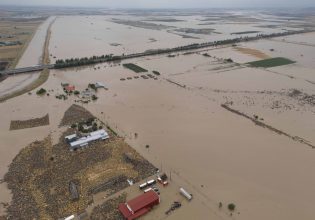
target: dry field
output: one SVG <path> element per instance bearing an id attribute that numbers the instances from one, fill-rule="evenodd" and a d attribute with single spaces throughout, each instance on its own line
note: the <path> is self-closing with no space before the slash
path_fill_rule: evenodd
<path id="1" fill-rule="evenodd" d="M 41 18 L 39 19 L 22 19 L 16 20 L 12 19 L 2 19 L 0 22 L 0 37 L 1 35 L 0 41 L 11 42 L 18 41 L 22 43 L 20 45 L 10 46 L 0 46 L 0 61 L 8 62 L 8 68 L 14 68 L 27 47 L 33 36 L 39 26 L 46 18 Z"/>
<path id="2" fill-rule="evenodd" d="M 49 125 L 49 116 L 47 113 L 46 115 L 40 118 L 31 119 L 27 120 L 17 120 L 11 121 L 10 126 L 10 130 L 15 130 L 31 128 L 36 127 L 44 126 Z"/>

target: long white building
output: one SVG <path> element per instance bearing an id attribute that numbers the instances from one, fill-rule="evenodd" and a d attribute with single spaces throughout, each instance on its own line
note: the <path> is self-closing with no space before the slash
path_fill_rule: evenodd
<path id="1" fill-rule="evenodd" d="M 98 140 L 105 140 L 109 138 L 109 134 L 103 129 L 102 130 L 94 131 L 96 132 L 91 132 L 88 136 L 84 137 L 83 137 L 72 142 L 70 142 L 70 146 L 71 150 L 74 150 L 88 145 L 90 142 Z"/>

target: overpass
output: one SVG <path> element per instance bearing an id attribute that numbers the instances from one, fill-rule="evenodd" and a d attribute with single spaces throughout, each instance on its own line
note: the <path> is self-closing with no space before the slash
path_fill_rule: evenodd
<path id="1" fill-rule="evenodd" d="M 10 70 L 0 71 L 0 75 L 11 75 L 25 73 L 39 71 L 41 71 L 45 69 L 52 69 L 54 68 L 54 64 L 49 64 L 47 65 L 39 65 L 28 67 L 12 69 Z"/>

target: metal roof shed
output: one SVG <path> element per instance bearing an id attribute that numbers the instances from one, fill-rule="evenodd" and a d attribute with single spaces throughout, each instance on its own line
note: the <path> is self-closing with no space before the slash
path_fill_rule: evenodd
<path id="1" fill-rule="evenodd" d="M 143 208 L 150 206 L 153 204 L 157 203 L 157 205 L 160 201 L 160 199 L 158 195 L 158 194 L 153 191 L 148 191 L 150 192 L 141 195 L 133 199 L 128 202 L 127 203 L 127 208 L 128 206 L 131 210 L 131 211 L 135 213 Z"/>
<path id="2" fill-rule="evenodd" d="M 124 204 L 119 204 L 119 209 L 126 219 L 131 220 L 141 216 L 150 211 L 151 208 L 156 205 L 160 203 L 160 198 L 158 194 L 152 190 L 139 196 L 129 201 Z"/>

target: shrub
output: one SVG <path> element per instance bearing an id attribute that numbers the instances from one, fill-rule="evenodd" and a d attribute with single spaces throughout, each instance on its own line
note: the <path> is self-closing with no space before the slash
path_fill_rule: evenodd
<path id="1" fill-rule="evenodd" d="M 95 95 L 93 95 L 92 98 L 93 101 L 97 100 L 99 98 Z"/>
<path id="2" fill-rule="evenodd" d="M 228 208 L 230 211 L 234 211 L 236 207 L 237 206 L 233 203 L 229 203 L 231 204 L 228 204 Z"/>
<path id="3" fill-rule="evenodd" d="M 161 74 L 157 71 L 151 71 L 154 73 L 152 74 L 159 75 Z"/>
<path id="4" fill-rule="evenodd" d="M 219 208 L 222 208 L 223 205 L 222 202 L 219 202 Z"/>
<path id="5" fill-rule="evenodd" d="M 92 129 L 93 131 L 97 131 L 98 129 L 97 123 L 93 123 Z"/>
<path id="6" fill-rule="evenodd" d="M 46 92 L 47 91 L 43 88 L 39 89 L 36 93 L 38 95 L 44 95 Z"/>
<path id="7" fill-rule="evenodd" d="M 86 124 L 87 126 L 91 126 L 94 121 L 94 118 L 92 117 L 86 120 Z"/>
<path id="8" fill-rule="evenodd" d="M 90 83 L 88 86 L 90 88 L 96 91 L 97 91 L 97 88 L 95 84 Z"/>

